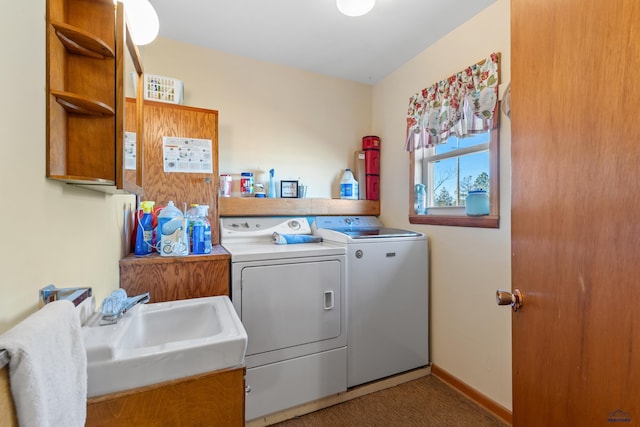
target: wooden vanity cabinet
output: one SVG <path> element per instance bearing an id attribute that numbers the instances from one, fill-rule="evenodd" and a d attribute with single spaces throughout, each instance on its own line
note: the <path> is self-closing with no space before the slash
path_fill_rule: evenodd
<path id="1" fill-rule="evenodd" d="M 236 426 L 241 427 L 245 425 L 245 386 L 244 381 L 245 367 L 237 367 L 203 374 L 131 390 L 89 398 L 87 404 L 87 427 L 135 426 L 137 427 L 156 426 Z"/>
<path id="2" fill-rule="evenodd" d="M 125 191 L 137 193 L 141 192 L 141 170 L 138 179 L 132 182 L 128 181 L 124 172 L 124 63 L 127 56 L 131 57 L 137 74 L 142 76 L 142 67 L 137 50 L 127 37 L 123 3 L 111 0 L 47 0 L 47 60 L 46 64 L 47 126 L 46 176 L 51 179 L 110 193 Z"/>

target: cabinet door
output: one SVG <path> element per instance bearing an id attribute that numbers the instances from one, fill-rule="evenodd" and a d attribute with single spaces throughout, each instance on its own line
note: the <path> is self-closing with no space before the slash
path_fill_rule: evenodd
<path id="1" fill-rule="evenodd" d="M 218 134 L 217 111 L 151 101 L 144 101 L 144 198 L 156 202 L 156 206 L 164 206 L 171 200 L 182 210 L 184 204 L 209 205 L 209 219 L 212 225 L 211 233 L 213 246 L 219 244 L 217 195 L 218 187 L 218 180 L 213 178 L 218 175 Z M 212 173 L 165 172 L 164 164 L 163 137 L 203 139 L 211 141 L 211 153 Z"/>
<path id="2" fill-rule="evenodd" d="M 138 427 L 169 426 L 245 426 L 244 409 L 245 403 L 244 368 L 233 368 L 198 375 L 167 382 L 111 394 L 88 398 L 86 427 L 134 426 Z"/>
<path id="3" fill-rule="evenodd" d="M 123 53 L 116 56 L 116 100 L 119 113 L 116 117 L 116 135 L 115 139 L 116 161 L 116 187 L 134 194 L 142 194 L 143 176 L 143 90 L 142 86 L 143 76 L 143 68 L 140 55 L 136 45 L 132 41 L 124 16 L 123 8 L 119 7 L 117 11 L 116 26 L 119 32 L 116 38 L 116 50 Z M 130 78 L 130 73 L 134 75 L 136 92 L 133 98 L 125 98 L 125 81 Z"/>

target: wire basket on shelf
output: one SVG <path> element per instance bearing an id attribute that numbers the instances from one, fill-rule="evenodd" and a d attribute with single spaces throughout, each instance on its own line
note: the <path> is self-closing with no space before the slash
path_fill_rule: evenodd
<path id="1" fill-rule="evenodd" d="M 144 99 L 149 100 L 178 104 L 182 104 L 183 100 L 184 86 L 182 81 L 174 78 L 151 74 L 144 73 Z M 136 91 L 136 83 L 137 75 L 132 73 L 134 92 Z"/>

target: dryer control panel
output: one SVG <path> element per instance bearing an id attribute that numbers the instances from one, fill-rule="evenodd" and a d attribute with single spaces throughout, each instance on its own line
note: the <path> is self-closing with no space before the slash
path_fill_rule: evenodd
<path id="1" fill-rule="evenodd" d="M 273 233 L 286 234 L 311 234 L 311 228 L 307 219 L 303 217 L 226 217 L 220 219 L 221 243 L 261 241 L 272 238 Z"/>

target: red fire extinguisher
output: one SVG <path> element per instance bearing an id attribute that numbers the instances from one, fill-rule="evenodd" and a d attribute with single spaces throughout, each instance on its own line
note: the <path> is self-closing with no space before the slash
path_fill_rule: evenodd
<path id="1" fill-rule="evenodd" d="M 365 164 L 366 186 L 366 200 L 379 200 L 380 159 L 380 150 L 381 142 L 379 136 L 366 136 L 362 138 L 362 147 L 365 152 Z"/>

